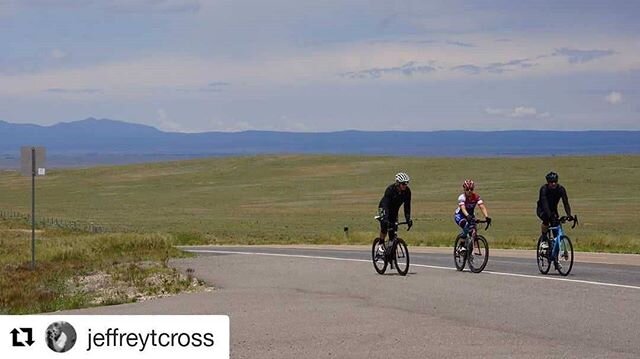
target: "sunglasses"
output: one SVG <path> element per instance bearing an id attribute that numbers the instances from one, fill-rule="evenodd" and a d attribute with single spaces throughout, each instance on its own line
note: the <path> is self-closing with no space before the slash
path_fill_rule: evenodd
<path id="1" fill-rule="evenodd" d="M 410 183 L 406 182 L 400 182 L 400 185 L 407 185 Z"/>

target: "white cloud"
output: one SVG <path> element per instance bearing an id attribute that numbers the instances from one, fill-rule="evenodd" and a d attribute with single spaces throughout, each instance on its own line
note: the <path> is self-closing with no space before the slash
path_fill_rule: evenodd
<path id="1" fill-rule="evenodd" d="M 589 50 L 584 50 L 565 48 L 560 49 L 556 49 L 552 56 L 565 56 L 570 63 L 575 64 L 579 64 L 591 61 L 600 58 L 614 55 L 616 51 L 610 50 L 601 50 L 597 49 Z"/>
<path id="2" fill-rule="evenodd" d="M 606 96 L 605 97 L 605 101 L 606 101 L 611 104 L 618 104 L 622 102 L 623 100 L 623 98 L 622 93 L 615 91 L 613 91 Z"/>
<path id="3" fill-rule="evenodd" d="M 484 112 L 490 115 L 495 115 L 506 116 L 509 112 L 510 111 L 506 109 L 502 109 L 487 107 Z"/>
<path id="4" fill-rule="evenodd" d="M 247 121 L 238 120 L 231 118 L 224 119 L 214 118 L 210 118 L 208 122 L 206 131 L 236 132 L 252 130 L 258 129 L 253 125 Z M 198 132 L 196 131 L 189 131 L 192 132 Z"/>
<path id="5" fill-rule="evenodd" d="M 68 56 L 68 55 L 65 51 L 56 48 L 56 49 L 51 50 L 50 54 L 52 58 L 57 60 L 62 59 Z"/>
<path id="6" fill-rule="evenodd" d="M 160 130 L 170 132 L 184 132 L 185 130 L 183 126 L 169 119 L 167 113 L 162 107 L 157 110 L 157 117 L 156 121 Z"/>
<path id="7" fill-rule="evenodd" d="M 379 80 L 393 82 L 424 82 L 469 78 L 480 79 L 487 78 L 508 79 L 594 71 L 618 72 L 636 68 L 640 50 L 637 46 L 629 46 L 628 39 L 593 39 L 594 47 L 604 42 L 613 49 L 630 49 L 612 56 L 574 66 L 559 56 L 542 56 L 562 47 L 567 40 L 529 38 L 513 36 L 513 42 L 496 42 L 492 36 L 466 35 L 459 40 L 477 45 L 473 47 L 453 46 L 424 46 L 416 36 L 395 39 L 390 42 L 353 42 L 300 48 L 281 46 L 255 52 L 247 59 L 164 54 L 158 53 L 125 61 L 98 64 L 70 69 L 60 69 L 6 76 L 0 75 L 0 94 L 24 95 L 40 93 L 46 89 L 59 87 L 60 82 L 71 88 L 100 88 L 117 96 L 148 96 L 152 91 L 202 87 L 203 79 L 224 79 L 241 87 L 246 85 L 267 87 L 276 84 L 346 83 L 359 81 L 344 76 L 344 74 L 365 74 L 374 70 L 385 74 Z M 51 56 L 69 56 L 64 50 L 58 49 L 52 51 Z M 520 109 L 518 114 L 527 115 L 527 109 Z M 579 39 L 575 39 L 576 46 L 583 46 Z M 406 64 L 421 64 L 414 69 Z M 184 95 L 199 96 L 195 91 Z"/>
<path id="8" fill-rule="evenodd" d="M 519 106 L 521 107 L 516 107 L 513 111 L 511 115 L 511 117 L 522 117 L 533 116 L 537 115 L 537 111 L 535 108 L 531 107 L 527 107 Z"/>
<path id="9" fill-rule="evenodd" d="M 533 107 L 522 106 L 518 106 L 512 109 L 498 108 L 485 107 L 485 113 L 490 115 L 497 116 L 513 118 L 528 118 L 532 117 L 537 118 L 546 118 L 550 117 L 550 113 L 546 112 L 540 113 L 537 109 Z"/>

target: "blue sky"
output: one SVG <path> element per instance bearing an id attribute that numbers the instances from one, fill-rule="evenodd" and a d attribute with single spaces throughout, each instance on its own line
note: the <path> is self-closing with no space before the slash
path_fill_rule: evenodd
<path id="1" fill-rule="evenodd" d="M 314 1 L 274 0 L 270 1 L 166 0 L 0 0 L 0 120 L 47 125 L 92 117 L 113 119 L 150 125 L 166 130 L 182 132 L 260 130 L 309 131 L 360 130 L 431 130 L 454 129 L 493 130 L 520 129 L 640 129 L 640 1 L 400 1 L 388 0 Z"/>

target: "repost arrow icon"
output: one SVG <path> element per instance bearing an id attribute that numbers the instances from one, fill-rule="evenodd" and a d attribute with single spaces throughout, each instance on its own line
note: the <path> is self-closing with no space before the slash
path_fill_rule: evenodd
<path id="1" fill-rule="evenodd" d="M 26 343 L 30 346 L 35 342 L 33 339 L 32 332 L 32 328 L 19 328 L 25 333 L 27 333 L 28 338 L 26 341 Z"/>
<path id="2" fill-rule="evenodd" d="M 12 343 L 14 347 L 22 347 L 26 346 L 22 342 L 18 341 L 18 334 L 21 332 L 14 328 L 10 333 L 12 334 L 13 343 Z"/>

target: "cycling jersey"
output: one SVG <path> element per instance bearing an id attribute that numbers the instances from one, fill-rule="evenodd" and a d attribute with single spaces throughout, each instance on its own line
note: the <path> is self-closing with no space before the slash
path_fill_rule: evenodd
<path id="1" fill-rule="evenodd" d="M 558 215 L 558 204 L 561 198 L 567 215 L 571 216 L 571 210 L 565 188 L 559 184 L 557 184 L 556 188 L 551 188 L 545 184 L 540 188 L 539 195 L 539 199 L 537 203 L 537 214 L 544 222 L 548 222 L 548 220 Z"/>
<path id="2" fill-rule="evenodd" d="M 468 196 L 463 193 L 458 198 L 458 206 L 455 211 L 455 215 L 463 213 L 460 208 L 461 205 L 464 205 L 466 210 L 469 215 L 473 216 L 476 205 L 484 204 L 482 198 L 475 192 Z"/>
<path id="3" fill-rule="evenodd" d="M 408 186 L 404 191 L 398 191 L 398 188 L 395 183 L 388 186 L 385 191 L 383 198 L 380 201 L 378 207 L 383 209 L 386 216 L 387 221 L 392 222 L 396 222 L 397 220 L 400 207 L 404 204 L 404 214 L 407 221 L 411 218 L 410 214 L 411 210 L 411 192 Z M 387 229 L 387 224 L 383 221 L 381 224 L 381 231 L 386 233 Z"/>

